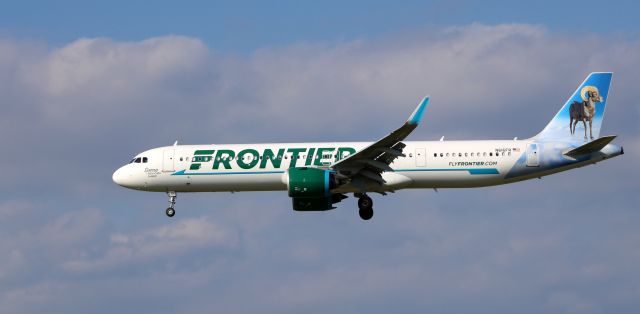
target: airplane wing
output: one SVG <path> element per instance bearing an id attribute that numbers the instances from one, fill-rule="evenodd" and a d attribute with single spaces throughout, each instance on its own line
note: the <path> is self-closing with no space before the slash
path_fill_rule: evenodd
<path id="1" fill-rule="evenodd" d="M 381 175 L 385 171 L 394 171 L 389 165 L 397 158 L 406 156 L 402 152 L 405 146 L 402 142 L 418 125 L 424 113 L 424 111 L 429 101 L 429 96 L 425 96 L 418 105 L 409 118 L 403 125 L 385 137 L 348 157 L 337 162 L 330 167 L 342 178 L 346 179 L 359 189 L 364 190 L 367 183 L 372 182 L 382 185 L 385 182 Z"/>

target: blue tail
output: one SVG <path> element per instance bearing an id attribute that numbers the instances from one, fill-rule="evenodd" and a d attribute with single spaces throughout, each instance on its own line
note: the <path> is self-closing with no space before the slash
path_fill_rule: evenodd
<path id="1" fill-rule="evenodd" d="M 569 142 L 583 142 L 593 140 L 599 137 L 612 76 L 612 72 L 595 72 L 590 74 L 567 101 L 561 109 L 543 130 L 533 138 L 539 140 L 547 140 Z"/>

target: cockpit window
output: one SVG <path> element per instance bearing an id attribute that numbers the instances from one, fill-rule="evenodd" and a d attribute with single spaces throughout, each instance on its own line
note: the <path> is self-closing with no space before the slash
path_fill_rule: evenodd
<path id="1" fill-rule="evenodd" d="M 143 157 L 142 160 L 143 163 L 147 163 L 148 162 L 148 158 L 147 157 Z"/>
<path id="2" fill-rule="evenodd" d="M 134 163 L 135 162 L 135 158 L 133 158 L 130 162 L 130 163 Z"/>
<path id="3" fill-rule="evenodd" d="M 139 157 L 135 159 L 135 163 L 141 163 L 141 158 Z"/>

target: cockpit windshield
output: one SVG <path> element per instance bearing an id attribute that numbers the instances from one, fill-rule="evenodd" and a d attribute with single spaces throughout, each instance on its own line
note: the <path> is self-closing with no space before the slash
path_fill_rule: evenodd
<path id="1" fill-rule="evenodd" d="M 133 158 L 130 162 L 131 163 L 146 163 L 148 162 L 148 158 L 146 157 L 135 157 L 137 158 Z"/>

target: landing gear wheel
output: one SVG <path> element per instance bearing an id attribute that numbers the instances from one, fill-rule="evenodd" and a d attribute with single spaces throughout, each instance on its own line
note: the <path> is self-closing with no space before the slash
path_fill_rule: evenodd
<path id="1" fill-rule="evenodd" d="M 169 217 L 173 217 L 175 214 L 174 206 L 176 202 L 177 195 L 175 191 L 168 191 L 167 194 L 169 199 L 169 203 L 170 205 L 166 210 L 166 215 Z"/>
<path id="2" fill-rule="evenodd" d="M 359 214 L 360 218 L 364 220 L 368 220 L 372 218 L 374 213 L 372 208 L 364 208 L 359 210 Z"/>
<path id="3" fill-rule="evenodd" d="M 368 220 L 372 218 L 373 216 L 373 208 L 372 210 L 373 203 L 372 199 L 368 196 L 366 195 L 362 195 L 359 199 L 358 201 L 359 213 L 360 218 L 364 220 Z"/>
<path id="4" fill-rule="evenodd" d="M 373 204 L 372 200 L 369 196 L 365 195 L 361 197 L 360 197 L 358 201 L 358 205 L 359 209 L 371 209 Z"/>

